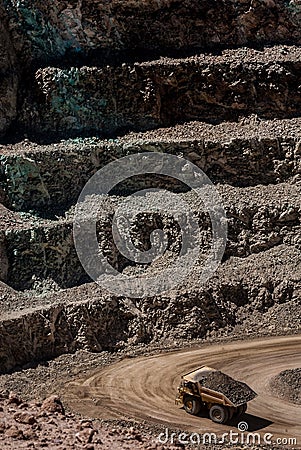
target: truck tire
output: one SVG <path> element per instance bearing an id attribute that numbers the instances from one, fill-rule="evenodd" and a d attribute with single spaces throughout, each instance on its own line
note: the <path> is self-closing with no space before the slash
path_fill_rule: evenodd
<path id="1" fill-rule="evenodd" d="M 246 403 L 242 405 L 238 406 L 236 412 L 234 413 L 233 418 L 238 418 L 246 412 L 247 408 L 247 404 Z"/>
<path id="2" fill-rule="evenodd" d="M 209 416 L 212 421 L 216 423 L 222 424 L 226 423 L 229 419 L 229 412 L 227 408 L 221 405 L 214 405 L 210 408 L 209 412 Z"/>
<path id="3" fill-rule="evenodd" d="M 192 415 L 197 415 L 199 412 L 201 408 L 201 403 L 199 399 L 195 397 L 187 395 L 186 395 L 183 400 L 184 408 L 186 412 Z"/>

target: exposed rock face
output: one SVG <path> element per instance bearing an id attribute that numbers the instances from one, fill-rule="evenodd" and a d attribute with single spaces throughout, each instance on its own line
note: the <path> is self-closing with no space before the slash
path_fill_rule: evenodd
<path id="1" fill-rule="evenodd" d="M 18 295 L 16 291 L 15 291 L 11 288 L 1 281 L 0 282 L 0 296 L 1 312 L 6 308 L 2 305 L 11 305 L 11 301 L 16 298 L 18 298 Z M 9 306 L 8 311 L 10 308 Z"/>
<path id="2" fill-rule="evenodd" d="M 275 324 L 275 331 L 286 332 L 293 326 L 293 319 L 300 325 L 300 307 L 298 303 L 301 292 L 301 252 L 282 245 L 277 248 L 246 258 L 232 258 L 221 266 L 212 279 L 205 286 L 199 286 L 197 281 L 199 274 L 194 272 L 186 281 L 185 285 L 167 293 L 152 297 L 133 300 L 110 296 L 95 284 L 89 284 L 40 297 L 28 297 L 14 292 L 1 303 L 0 344 L 0 371 L 4 372 L 14 367 L 33 361 L 52 357 L 82 349 L 98 352 L 104 350 L 112 351 L 137 343 L 161 342 L 165 340 L 190 339 L 205 337 L 208 332 L 221 329 L 227 330 L 244 322 L 246 330 L 253 314 L 259 314 L 262 327 L 267 329 L 271 322 L 270 310 L 277 308 Z M 288 317 L 289 317 L 289 329 L 284 329 Z M 290 305 L 295 305 L 294 314 L 290 310 Z"/>
<path id="3" fill-rule="evenodd" d="M 297 1 L 272 0 L 256 1 L 218 0 L 213 2 L 192 0 L 185 0 L 180 3 L 176 0 L 144 0 L 140 1 L 116 0 L 108 2 L 104 0 L 63 1 L 45 2 L 38 0 L 17 3 L 10 0 L 5 2 L 10 20 L 10 26 L 14 33 L 15 44 L 26 61 L 62 57 L 69 51 L 75 53 L 86 53 L 92 49 L 127 49 L 157 49 L 161 51 L 191 48 L 213 47 L 220 43 L 229 46 L 257 43 L 288 42 L 300 43 L 300 8 Z"/>
<path id="4" fill-rule="evenodd" d="M 18 69 L 19 63 L 16 56 L 13 43 L 9 34 L 8 21 L 1 1 L 0 6 L 0 137 L 8 130 L 12 122 L 17 116 L 18 75 Z"/>
<path id="5" fill-rule="evenodd" d="M 286 120 L 260 120 L 255 115 L 239 123 L 225 122 L 215 126 L 202 122 L 193 122 L 173 127 L 138 133 L 134 133 L 112 140 L 103 140 L 95 138 L 78 138 L 48 145 L 38 145 L 27 140 L 14 145 L 0 146 L 0 186 L 6 206 L 16 210 L 31 210 L 43 212 L 46 208 L 50 217 L 76 203 L 79 195 L 85 184 L 95 172 L 116 158 L 120 158 L 133 153 L 153 151 L 173 154 L 184 157 L 202 169 L 214 183 L 225 183 L 235 186 L 250 186 L 272 184 L 300 180 L 301 166 L 300 156 L 301 152 L 301 118 Z M 129 191 L 154 183 L 153 178 L 144 176 L 142 182 L 128 180 L 127 187 Z"/>
<path id="6" fill-rule="evenodd" d="M 104 68 L 88 67 L 62 69 L 54 67 L 49 67 L 38 70 L 35 75 L 34 88 L 25 99 L 20 118 L 23 127 L 31 133 L 41 135 L 55 133 L 57 139 L 62 136 L 99 133 L 105 136 L 114 136 L 118 132 L 130 129 L 139 130 L 149 129 L 160 126 L 167 126 L 190 120 L 218 121 L 236 119 L 242 115 L 255 113 L 264 118 L 281 117 L 293 117 L 298 115 L 301 103 L 300 84 L 301 53 L 299 47 L 288 47 L 285 54 L 276 47 L 260 51 L 241 49 L 223 52 L 221 55 L 193 57 L 184 59 L 161 59 L 148 63 L 124 64 L 118 67 L 109 66 Z"/>
<path id="7" fill-rule="evenodd" d="M 13 320 L 9 319 L 6 314 L 2 314 L 1 331 L 1 338 L 0 363 L 1 371 L 8 370 L 16 365 L 39 359 L 49 358 L 68 352 L 73 352 L 79 348 L 88 349 L 92 351 L 100 351 L 104 349 L 114 349 L 118 341 L 125 341 L 128 336 L 128 321 L 132 314 L 124 311 L 122 304 L 118 304 L 116 300 L 106 298 L 99 292 L 91 303 L 84 288 L 77 299 L 79 303 L 62 304 L 50 305 L 44 308 L 32 309 L 33 304 L 30 299 L 23 299 L 23 306 L 29 311 L 21 319 L 16 306 L 17 298 L 11 295 L 12 309 L 9 314 L 12 314 Z M 80 300 L 85 297 L 83 304 Z"/>
<path id="8" fill-rule="evenodd" d="M 68 130 L 74 133 L 80 133 L 91 130 L 114 131 L 113 123 L 117 121 L 118 128 L 130 127 L 135 117 L 121 120 L 116 117 L 104 127 L 103 117 L 113 105 L 111 96 L 115 97 L 115 108 L 126 107 L 116 96 L 99 95 L 92 97 L 86 106 L 85 94 L 69 96 L 67 100 L 57 86 L 50 98 L 47 89 L 55 79 L 63 90 L 70 91 L 70 86 L 79 87 L 83 82 L 88 90 L 103 77 L 113 78 L 115 84 L 122 81 L 113 69 L 75 69 L 81 65 L 87 64 L 97 66 L 130 60 L 150 58 L 154 51 L 158 56 L 188 51 L 228 46 L 286 43 L 301 44 L 301 19 L 300 6 L 297 1 L 272 0 L 256 1 L 252 0 L 242 1 L 232 0 L 202 1 L 192 0 L 180 2 L 175 0 L 113 1 L 49 1 L 43 2 L 39 0 L 16 2 L 12 0 L 2 0 L 0 7 L 1 24 L 0 33 L 0 67 L 3 79 L 2 84 L 0 112 L 0 133 L 4 135 L 16 117 L 16 99 L 26 97 L 34 81 L 30 73 L 31 69 L 56 63 L 60 66 L 76 66 L 71 69 L 42 69 L 37 72 L 36 79 L 41 88 L 39 96 L 46 96 L 46 109 L 53 109 L 55 121 L 52 131 Z M 164 122 L 158 119 L 158 110 L 162 101 L 165 120 L 173 118 L 173 111 L 168 115 L 169 105 L 165 103 L 165 96 L 175 96 L 177 85 L 186 73 L 186 68 L 164 81 L 160 96 L 154 79 L 147 74 L 143 80 L 134 83 L 134 88 L 139 94 L 135 105 L 144 104 L 145 128 Z M 25 131 L 49 132 L 50 124 L 35 125 L 33 131 L 29 124 L 38 120 L 38 111 L 31 112 L 30 101 L 24 105 L 21 123 Z M 135 68 L 118 70 L 123 73 L 124 99 L 126 91 L 136 79 Z M 240 104 L 244 87 L 242 83 L 234 88 L 234 103 Z M 87 123 L 73 114 L 79 107 L 91 116 Z M 219 78 L 215 71 L 203 74 L 198 81 L 204 82 L 203 77 Z M 206 96 L 209 101 L 212 95 L 209 81 Z M 221 84 L 218 91 L 225 89 Z M 263 85 L 266 76 L 263 72 Z M 274 100 L 278 97 L 274 91 Z M 108 90 L 115 86 L 109 85 Z M 291 75 L 294 79 L 294 70 Z"/>
<path id="9" fill-rule="evenodd" d="M 89 280 L 78 258 L 74 244 L 73 223 L 74 211 L 72 210 L 67 217 L 56 220 L 43 220 L 29 214 L 14 214 L 10 224 L 3 222 L 3 256 L 5 264 L 3 268 L 4 277 L 9 267 L 7 282 L 16 289 L 34 289 L 38 292 L 43 293 L 43 287 L 56 289 L 74 286 Z M 237 188 L 221 185 L 217 186 L 228 220 L 228 237 L 224 259 L 235 256 L 244 258 L 251 254 L 259 253 L 284 244 L 300 250 L 301 247 L 300 206 L 300 190 L 299 185 L 279 184 L 275 186 L 264 186 L 248 188 Z M 133 218 L 130 234 L 135 246 L 144 252 L 150 249 L 150 236 L 153 230 L 162 229 L 168 238 L 167 256 L 162 258 L 162 267 L 169 264 L 169 258 L 177 258 L 181 249 L 181 232 L 172 215 L 161 210 L 164 203 L 164 197 L 159 192 L 151 196 L 161 207 L 157 213 L 147 213 L 144 218 L 140 215 Z M 119 271 L 140 270 L 145 266 L 135 262 L 120 253 L 113 238 L 112 225 L 113 216 L 118 207 L 123 204 L 124 198 L 115 196 L 106 197 L 96 196 L 91 199 L 89 206 L 91 210 L 98 211 L 97 232 L 100 249 L 114 268 Z M 197 219 L 200 228 L 199 239 L 202 244 L 201 256 L 207 253 L 212 241 L 210 219 L 200 200 L 191 193 L 179 194 L 178 199 L 184 202 Z M 87 218 L 82 217 L 82 225 L 87 224 L 91 224 Z M 134 203 L 131 209 L 128 205 L 128 212 L 134 212 Z M 266 204 L 265 198 L 269 198 L 269 205 Z M 145 196 L 145 206 L 149 198 Z M 178 205 L 174 199 L 174 209 Z M 129 248 L 128 254 L 132 254 Z"/>
<path id="10" fill-rule="evenodd" d="M 3 232 L 0 232 L 0 281 L 2 281 L 6 282 L 8 273 L 9 264 L 7 255 L 6 246 L 4 234 Z"/>
<path id="11" fill-rule="evenodd" d="M 2 3 L 0 33 L 0 131 L 7 142 L 22 135 L 23 143 L 2 145 L 0 155 L 0 199 L 9 209 L 1 208 L 0 245 L 0 278 L 19 291 L 30 289 L 36 292 L 16 292 L 2 283 L 0 291 L 0 371 L 6 371 L 27 363 L 82 349 L 114 351 L 132 344 L 204 337 L 211 333 L 241 325 L 255 316 L 274 310 L 273 330 L 287 332 L 288 316 L 299 325 L 300 283 L 300 170 L 301 46 L 300 2 L 279 0 L 207 1 L 150 0 L 132 1 L 22 1 L 6 0 Z M 88 280 L 76 255 L 72 233 L 73 208 L 84 184 L 97 170 L 116 158 L 141 151 L 158 151 L 182 156 L 197 164 L 217 183 L 227 211 L 229 233 L 224 262 L 208 285 L 200 286 L 200 264 L 183 285 L 163 295 L 134 300 L 113 297 Z M 127 274 L 138 274 L 140 269 L 120 254 L 112 241 L 111 224 L 112 215 L 122 195 L 140 187 L 140 180 L 134 179 L 117 189 L 116 196 L 111 196 L 99 217 L 98 232 L 102 247 L 113 266 Z M 179 229 L 167 213 L 159 217 L 155 213 L 142 222 L 141 217 L 135 220 L 131 237 L 140 249 L 149 249 L 151 231 L 161 227 L 168 235 L 169 255 L 177 255 L 180 244 Z M 208 250 L 211 236 L 208 218 L 199 206 L 190 203 L 200 225 L 204 250 Z M 154 267 L 146 267 L 146 275 L 159 272 L 169 263 L 167 258 L 156 262 Z M 129 129 L 137 132 L 117 139 L 101 140 L 92 136 L 125 134 Z M 41 146 L 30 141 L 40 140 L 51 144 Z M 11 436 L 19 436 L 16 428 L 10 431 Z M 59 139 L 71 137 L 75 139 L 58 143 Z M 171 125 L 170 129 L 150 130 Z M 144 187 L 151 187 L 149 176 Z M 279 325 L 276 320 L 284 312 Z"/>

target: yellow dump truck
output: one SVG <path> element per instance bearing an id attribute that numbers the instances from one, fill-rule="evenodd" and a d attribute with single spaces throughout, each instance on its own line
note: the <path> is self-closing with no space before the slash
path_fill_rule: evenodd
<path id="1" fill-rule="evenodd" d="M 238 417 L 247 411 L 247 403 L 255 398 L 258 395 L 247 385 L 230 377 L 222 372 L 207 366 L 202 366 L 197 369 L 182 376 L 175 403 L 183 407 L 188 414 L 197 415 L 201 409 L 205 409 L 209 411 L 209 416 L 212 421 L 222 424 L 228 422 L 234 417 Z"/>

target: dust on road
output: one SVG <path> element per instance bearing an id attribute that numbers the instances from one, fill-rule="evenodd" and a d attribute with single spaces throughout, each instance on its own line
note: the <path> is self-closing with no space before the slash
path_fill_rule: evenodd
<path id="1" fill-rule="evenodd" d="M 295 437 L 301 443 L 301 407 L 283 399 L 276 398 L 269 390 L 270 379 L 283 370 L 292 368 L 301 367 L 301 335 L 296 336 L 268 338 L 252 341 L 245 341 L 184 350 L 152 356 L 129 358 L 95 372 L 86 377 L 66 385 L 64 396 L 71 408 L 87 416 L 108 419 L 129 419 L 144 420 L 168 427 L 180 428 L 186 431 L 199 433 L 210 432 L 225 433 L 238 424 L 219 425 L 212 422 L 206 417 L 189 416 L 184 410 L 176 406 L 174 402 L 176 391 L 181 375 L 204 364 L 214 367 L 247 384 L 258 393 L 258 397 L 249 404 L 247 413 L 239 419 L 248 423 L 250 432 L 271 433 L 275 436 Z"/>

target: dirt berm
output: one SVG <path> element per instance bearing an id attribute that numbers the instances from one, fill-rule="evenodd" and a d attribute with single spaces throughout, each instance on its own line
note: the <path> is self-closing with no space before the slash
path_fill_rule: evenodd
<path id="1" fill-rule="evenodd" d="M 277 397 L 290 400 L 289 401 L 298 405 L 301 405 L 301 368 L 297 368 L 295 369 L 289 369 L 281 372 L 277 375 L 271 380 L 270 385 L 272 391 Z"/>

